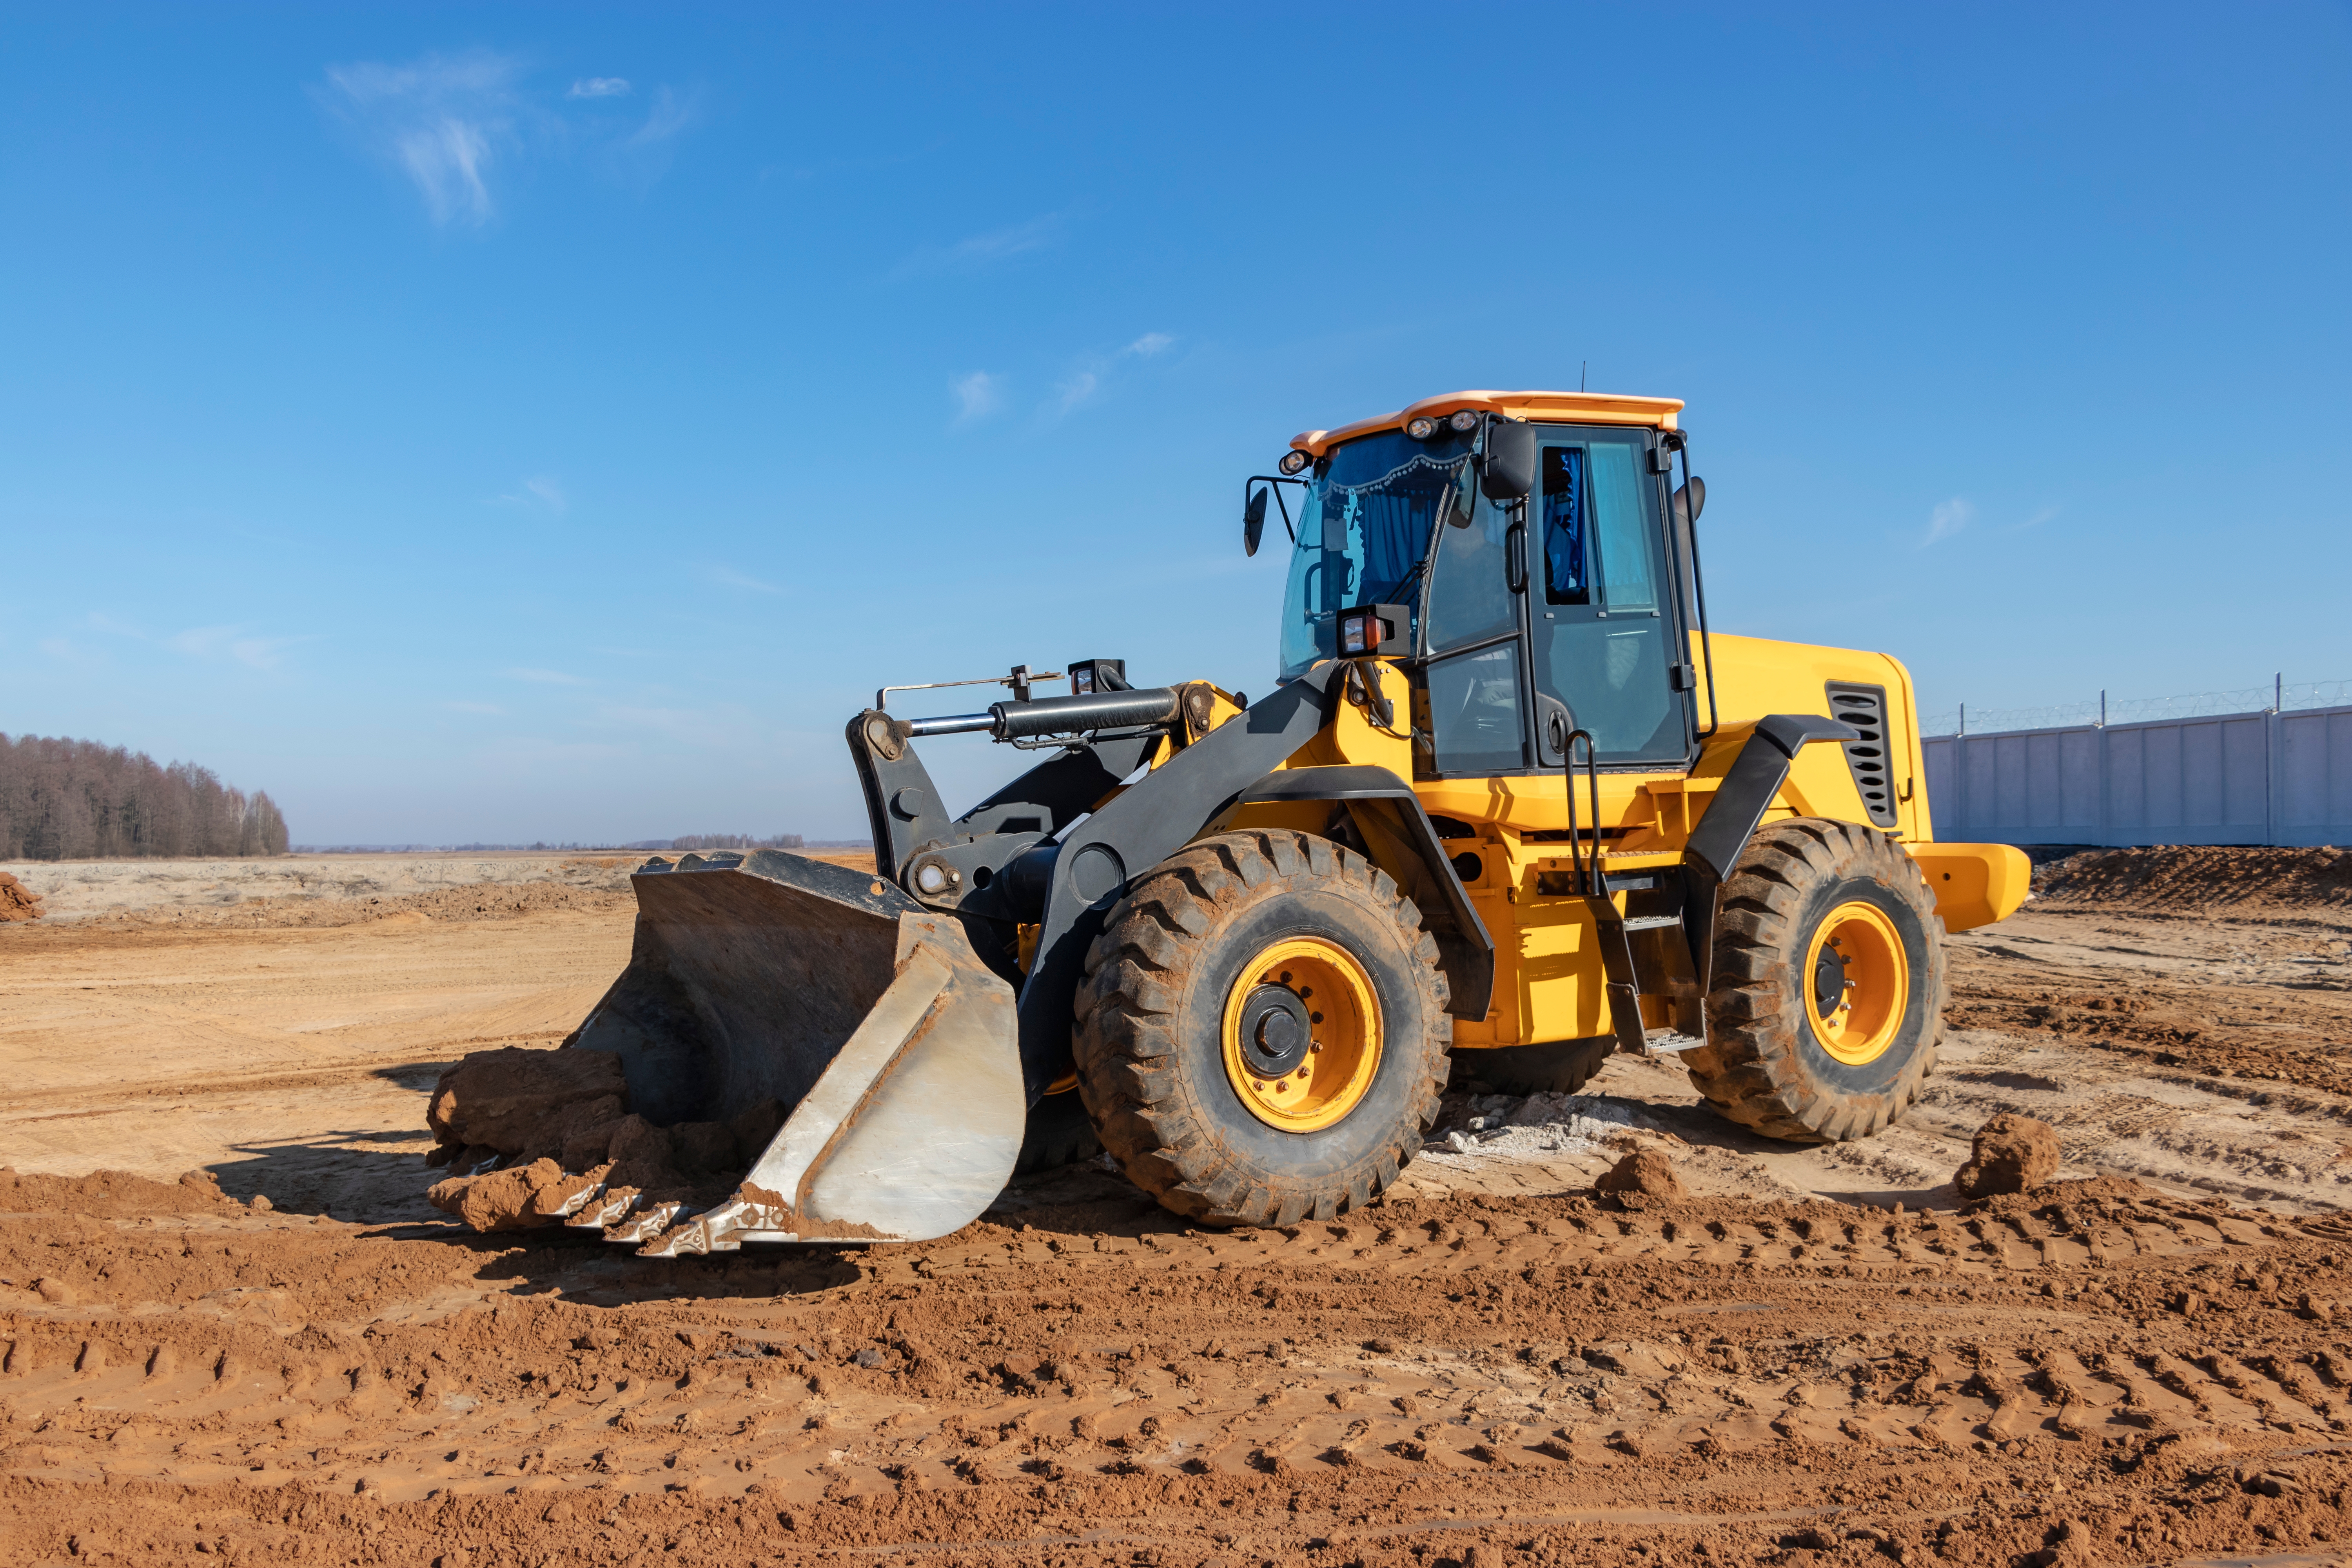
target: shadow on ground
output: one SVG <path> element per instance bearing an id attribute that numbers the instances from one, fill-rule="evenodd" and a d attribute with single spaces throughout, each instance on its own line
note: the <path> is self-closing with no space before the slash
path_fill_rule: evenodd
<path id="1" fill-rule="evenodd" d="M 294 1214 L 327 1214 L 341 1220 L 373 1226 L 441 1218 L 424 1194 L 440 1173 L 425 1164 L 424 1156 L 434 1147 L 431 1134 L 420 1128 L 413 1131 L 375 1129 L 336 1130 L 310 1139 L 274 1143 L 235 1144 L 242 1158 L 210 1165 L 225 1194 L 248 1204 L 256 1195 L 266 1195 L 275 1209 Z"/>

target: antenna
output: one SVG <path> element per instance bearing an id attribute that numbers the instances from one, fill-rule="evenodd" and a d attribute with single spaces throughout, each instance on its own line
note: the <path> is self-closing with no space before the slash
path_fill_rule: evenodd
<path id="1" fill-rule="evenodd" d="M 1587 378 L 1587 372 L 1589 368 L 1589 361 L 1580 361 L 1580 393 L 1583 393 L 1586 389 Z"/>

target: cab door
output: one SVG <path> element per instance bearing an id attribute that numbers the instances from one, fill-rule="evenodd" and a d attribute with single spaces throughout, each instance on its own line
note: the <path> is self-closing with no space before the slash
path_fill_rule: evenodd
<path id="1" fill-rule="evenodd" d="M 1566 735 L 1580 727 L 1591 734 L 1600 765 L 1685 765 L 1692 742 L 1690 703 L 1672 677 L 1684 664 L 1685 637 L 1676 611 L 1658 479 L 1649 472 L 1652 435 L 1643 430 L 1549 427 L 1541 431 L 1537 485 L 1528 505 L 1528 565 L 1523 596 L 1531 667 L 1533 753 L 1542 769 L 1564 764 Z"/>

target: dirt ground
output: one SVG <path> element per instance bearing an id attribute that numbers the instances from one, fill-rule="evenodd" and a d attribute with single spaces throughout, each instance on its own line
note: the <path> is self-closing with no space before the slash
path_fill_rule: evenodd
<path id="1" fill-rule="evenodd" d="M 1098 1166 L 1023 1179 L 982 1222 L 940 1243 L 658 1262 L 545 1232 L 476 1237 L 425 1205 L 424 1098 L 443 1064 L 482 1046 L 555 1044 L 621 969 L 629 942 L 626 891 L 544 879 L 305 900 L 236 925 L 192 917 L 185 902 L 0 928 L 0 1562 L 665 1563 L 1515 1563 L 2336 1562 L 2352 1470 L 2351 912 L 2332 852 L 2128 852 L 2053 867 L 2026 913 L 1954 941 L 1953 1032 L 1927 1100 L 1880 1139 L 1822 1150 L 1767 1144 L 1715 1118 L 1670 1063 L 1617 1058 L 1582 1097 L 1530 1103 L 1465 1092 L 1400 1191 L 1363 1215 L 1270 1232 L 1195 1232 Z M 2055 1185 L 1970 1207 L 1948 1184 L 1977 1125 L 2004 1110 L 2052 1122 L 2066 1159 Z M 1630 1212 L 1593 1194 L 1595 1175 L 1636 1147 L 1667 1154 L 1689 1197 Z"/>

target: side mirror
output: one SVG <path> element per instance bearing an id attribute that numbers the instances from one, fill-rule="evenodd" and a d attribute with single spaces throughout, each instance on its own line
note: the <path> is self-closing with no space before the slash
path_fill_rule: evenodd
<path id="1" fill-rule="evenodd" d="M 1525 500 L 1533 489 L 1538 447 L 1535 429 L 1528 424 L 1490 416 L 1485 434 L 1480 485 L 1487 499 L 1499 504 Z"/>
<path id="2" fill-rule="evenodd" d="M 1269 492 L 1269 488 L 1262 486 L 1247 496 L 1244 517 L 1244 539 L 1245 554 L 1254 557 L 1259 547 L 1264 526 Z"/>
<path id="3" fill-rule="evenodd" d="M 1703 479 L 1693 475 L 1683 486 L 1677 488 L 1673 498 L 1673 510 L 1676 524 L 1685 527 L 1696 521 L 1703 510 L 1706 499 L 1706 488 Z"/>

